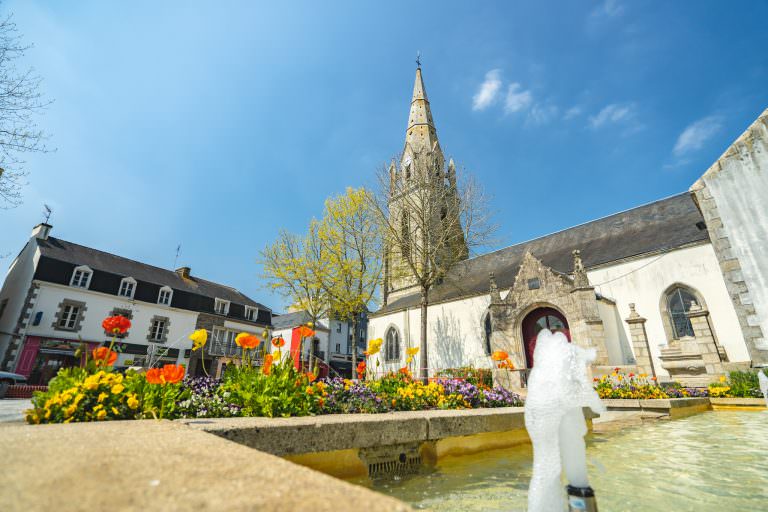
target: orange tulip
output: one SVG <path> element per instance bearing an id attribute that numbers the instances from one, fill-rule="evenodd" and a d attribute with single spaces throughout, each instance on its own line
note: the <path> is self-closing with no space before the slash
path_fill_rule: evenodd
<path id="1" fill-rule="evenodd" d="M 185 373 L 185 368 L 181 365 L 166 364 L 163 368 L 163 375 L 165 379 L 166 383 L 176 383 L 180 382 L 183 378 Z"/>
<path id="2" fill-rule="evenodd" d="M 492 356 L 491 356 L 493 360 L 498 361 L 503 361 L 508 359 L 509 358 L 509 354 L 508 353 L 504 351 L 499 350 L 494 352 L 493 352 Z"/>
<path id="3" fill-rule="evenodd" d="M 316 380 L 316 378 L 317 378 L 315 374 L 311 372 L 307 372 L 306 374 L 307 378 L 310 383 Z"/>
<path id="4" fill-rule="evenodd" d="M 280 337 L 276 337 L 271 340 L 272 345 L 278 348 L 284 347 L 285 343 L 285 342 L 284 338 Z"/>
<path id="5" fill-rule="evenodd" d="M 164 384 L 164 379 L 161 368 L 152 368 L 147 371 L 145 376 L 147 383 L 152 384 Z"/>
<path id="6" fill-rule="evenodd" d="M 237 345 L 244 349 L 252 349 L 259 345 L 260 341 L 256 336 L 248 333 L 243 332 L 238 334 L 235 340 Z"/>
<path id="7" fill-rule="evenodd" d="M 181 365 L 166 364 L 162 369 L 158 368 L 152 368 L 147 371 L 145 377 L 148 384 L 171 384 L 180 382 L 183 379 L 185 371 L 184 367 Z"/>
<path id="8" fill-rule="evenodd" d="M 265 356 L 264 363 L 262 369 L 263 374 L 266 375 L 270 375 L 271 371 L 271 367 L 273 363 L 274 358 L 273 358 L 272 354 L 268 354 Z"/>
<path id="9" fill-rule="evenodd" d="M 117 357 L 117 353 L 113 351 L 106 347 L 100 347 L 92 350 L 92 356 L 97 365 L 102 366 L 112 366 L 116 361 Z"/>
<path id="10" fill-rule="evenodd" d="M 300 338 L 304 338 L 311 337 L 315 335 L 315 331 L 308 327 L 304 325 L 297 327 Z"/>
<path id="11" fill-rule="evenodd" d="M 102 323 L 102 326 L 106 332 L 116 335 L 119 334 L 124 334 L 131 327 L 131 323 L 129 319 L 121 315 L 116 315 L 105 318 Z"/>

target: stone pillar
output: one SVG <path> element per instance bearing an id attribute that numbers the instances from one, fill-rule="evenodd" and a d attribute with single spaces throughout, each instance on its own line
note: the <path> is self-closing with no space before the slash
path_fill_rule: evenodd
<path id="1" fill-rule="evenodd" d="M 644 324 L 647 320 L 640 316 L 636 311 L 634 303 L 629 303 L 630 313 L 629 317 L 625 319 L 629 326 L 632 346 L 637 367 L 639 373 L 656 377 L 656 373 Z"/>
<path id="2" fill-rule="evenodd" d="M 697 344 L 706 369 L 706 373 L 710 375 L 722 375 L 724 371 L 720 355 L 708 319 L 709 312 L 694 301 L 691 306 L 687 314 L 692 326 Z"/>

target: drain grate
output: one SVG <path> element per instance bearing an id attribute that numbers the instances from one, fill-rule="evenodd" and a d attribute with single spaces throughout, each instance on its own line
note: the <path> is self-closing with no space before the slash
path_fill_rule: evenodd
<path id="1" fill-rule="evenodd" d="M 422 458 L 419 451 L 419 443 L 410 443 L 408 444 L 393 445 L 370 448 L 360 450 L 360 458 L 366 465 L 368 469 L 368 477 L 373 478 L 390 477 L 407 475 L 418 473 L 422 465 Z"/>

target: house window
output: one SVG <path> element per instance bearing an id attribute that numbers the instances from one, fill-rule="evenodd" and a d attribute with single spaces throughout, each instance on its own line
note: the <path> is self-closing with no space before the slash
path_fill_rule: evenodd
<path id="1" fill-rule="evenodd" d="M 246 306 L 245 309 L 245 318 L 248 320 L 252 321 L 256 321 L 256 320 L 258 316 L 258 310 L 259 309 Z"/>
<path id="2" fill-rule="evenodd" d="M 150 327 L 149 340 L 155 342 L 161 342 L 165 341 L 166 327 L 167 323 L 167 319 L 161 318 L 154 318 L 151 323 Z"/>
<path id="3" fill-rule="evenodd" d="M 90 280 L 92 275 L 92 271 L 89 267 L 85 266 L 80 266 L 75 268 L 72 277 L 70 284 L 72 287 L 88 288 Z"/>
<path id="4" fill-rule="evenodd" d="M 677 339 L 684 337 L 694 337 L 694 332 L 688 314 L 691 307 L 692 303 L 698 300 L 696 296 L 687 289 L 678 286 L 669 291 L 666 298 L 667 302 L 667 310 L 670 318 L 674 338 Z"/>
<path id="5" fill-rule="evenodd" d="M 68 302 L 63 302 L 60 306 L 56 328 L 62 330 L 78 330 L 80 317 L 84 307 L 80 304 Z"/>
<path id="6" fill-rule="evenodd" d="M 398 331 L 394 327 L 390 327 L 386 333 L 385 342 L 385 361 L 398 361 L 400 358 L 400 343 Z"/>
<path id="7" fill-rule="evenodd" d="M 335 351 L 336 353 L 340 353 L 341 351 L 341 345 L 340 343 L 336 343 L 335 346 Z"/>
<path id="8" fill-rule="evenodd" d="M 229 301 L 224 300 L 220 299 L 215 299 L 215 305 L 214 309 L 217 314 L 226 315 L 228 314 L 229 306 L 230 305 Z"/>
<path id="9" fill-rule="evenodd" d="M 128 277 L 121 280 L 119 291 L 117 295 L 129 298 L 133 298 L 135 291 L 136 285 L 136 281 L 132 278 Z"/>
<path id="10" fill-rule="evenodd" d="M 339 323 L 337 323 L 336 328 L 336 332 L 339 333 L 341 332 L 341 324 Z"/>
<path id="11" fill-rule="evenodd" d="M 166 305 L 170 306 L 173 292 L 170 287 L 165 286 L 160 289 L 158 300 L 158 304 Z"/>

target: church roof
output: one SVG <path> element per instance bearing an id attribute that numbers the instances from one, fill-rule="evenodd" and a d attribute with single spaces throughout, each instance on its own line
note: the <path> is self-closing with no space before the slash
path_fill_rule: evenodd
<path id="1" fill-rule="evenodd" d="M 512 286 L 525 253 L 529 251 L 544 264 L 561 273 L 571 273 L 573 263 L 572 250 L 580 249 L 584 265 L 588 269 L 643 255 L 667 251 L 709 240 L 703 218 L 688 192 L 677 195 L 538 238 L 457 263 L 446 277 L 445 282 L 430 291 L 430 304 L 488 293 L 489 287 L 489 273 L 494 271 L 497 284 L 501 290 Z M 393 311 L 416 307 L 420 304 L 420 296 L 417 292 L 392 301 L 371 316 L 377 316 Z"/>

